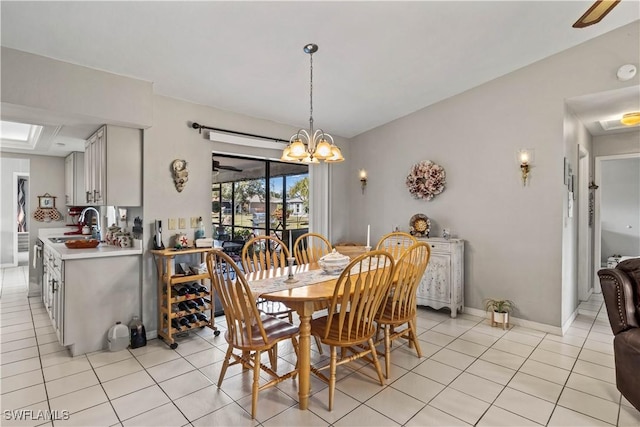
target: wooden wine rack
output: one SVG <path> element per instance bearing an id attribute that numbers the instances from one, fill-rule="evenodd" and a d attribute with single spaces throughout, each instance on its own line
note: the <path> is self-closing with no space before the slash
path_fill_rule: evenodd
<path id="1" fill-rule="evenodd" d="M 209 291 L 181 296 L 170 296 L 174 285 L 192 282 L 198 282 L 204 287 L 209 279 L 209 274 L 176 275 L 174 271 L 175 257 L 184 255 L 199 254 L 201 263 L 205 262 L 207 253 L 214 250 L 213 248 L 189 248 L 180 250 L 172 249 L 150 250 L 156 260 L 158 275 L 158 336 L 166 342 L 174 350 L 178 345 L 173 336 L 186 331 L 171 327 L 171 320 L 192 314 L 209 312 L 209 320 L 192 323 L 187 331 L 197 328 L 209 327 L 214 330 L 214 335 L 218 336 L 220 332 L 214 325 L 214 292 L 209 284 Z M 203 297 L 207 304 L 193 309 L 172 312 L 170 305 Z"/>

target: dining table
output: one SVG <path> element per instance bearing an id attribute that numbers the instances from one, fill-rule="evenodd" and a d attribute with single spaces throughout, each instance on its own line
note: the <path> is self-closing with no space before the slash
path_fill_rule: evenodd
<path id="1" fill-rule="evenodd" d="M 327 303 L 331 301 L 339 275 L 326 274 L 317 263 L 292 266 L 293 279 L 289 279 L 289 267 L 282 267 L 253 272 L 246 275 L 247 280 L 254 296 L 273 301 L 281 302 L 297 312 L 300 322 L 299 326 L 298 379 L 299 408 L 303 410 L 308 409 L 310 386 L 311 360 L 311 319 L 314 312 L 326 308 Z"/>

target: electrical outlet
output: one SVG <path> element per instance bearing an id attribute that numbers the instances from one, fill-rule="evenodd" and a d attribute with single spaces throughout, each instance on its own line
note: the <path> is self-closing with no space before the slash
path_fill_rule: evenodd
<path id="1" fill-rule="evenodd" d="M 191 224 L 191 228 L 193 229 L 197 228 L 198 224 L 198 217 L 191 217 L 190 220 Z"/>
<path id="2" fill-rule="evenodd" d="M 179 218 L 179 223 L 178 228 L 181 229 L 185 229 L 186 227 L 186 219 L 184 218 Z"/>
<path id="3" fill-rule="evenodd" d="M 175 230 L 176 228 L 176 219 L 174 218 L 169 218 L 168 221 L 168 230 Z"/>

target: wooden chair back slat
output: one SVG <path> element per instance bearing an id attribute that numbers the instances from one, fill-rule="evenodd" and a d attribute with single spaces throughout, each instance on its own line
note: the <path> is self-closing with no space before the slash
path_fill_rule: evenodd
<path id="1" fill-rule="evenodd" d="M 330 243 L 325 237 L 320 234 L 314 233 L 305 233 L 297 238 L 293 246 L 294 256 L 298 265 L 316 263 L 323 256 L 331 252 L 332 251 L 332 247 Z"/>
<path id="2" fill-rule="evenodd" d="M 267 343 L 267 336 L 261 320 L 259 311 L 256 306 L 255 301 L 244 275 L 235 262 L 227 255 L 221 251 L 212 251 L 207 256 L 207 265 L 212 284 L 223 307 L 227 325 L 227 338 L 234 346 L 249 347 L 257 341 Z M 230 273 L 230 269 L 236 274 Z"/>
<path id="3" fill-rule="evenodd" d="M 287 266 L 287 259 L 290 255 L 289 251 L 285 244 L 278 238 L 271 236 L 258 236 L 247 241 L 242 250 L 241 259 L 245 273 L 267 270 L 273 267 L 277 268 Z"/>
<path id="4" fill-rule="evenodd" d="M 372 332 L 375 331 L 374 320 L 376 314 L 391 285 L 394 265 L 394 260 L 389 254 L 383 251 L 372 251 L 358 257 L 349 264 L 338 278 L 329 313 L 336 313 L 334 316 L 329 316 L 324 339 L 328 339 L 331 331 L 333 322 L 338 322 L 339 335 L 336 339 L 346 342 L 361 342 L 372 336 Z"/>
<path id="5" fill-rule="evenodd" d="M 398 260 L 407 249 L 418 242 L 416 238 L 409 234 L 404 232 L 393 232 L 383 236 L 378 242 L 376 246 L 376 250 L 384 250 L 390 253 L 396 261 Z"/>

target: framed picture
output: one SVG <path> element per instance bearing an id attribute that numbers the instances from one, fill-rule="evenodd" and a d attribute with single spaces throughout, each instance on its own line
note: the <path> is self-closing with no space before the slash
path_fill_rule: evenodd
<path id="1" fill-rule="evenodd" d="M 564 157 L 564 184 L 567 185 L 569 184 L 569 179 L 570 173 L 569 164 L 566 157 Z"/>
<path id="2" fill-rule="evenodd" d="M 49 195 L 51 194 L 46 193 L 46 194 L 42 196 L 38 196 L 39 202 L 39 208 L 55 208 L 55 199 L 56 197 Z"/>

